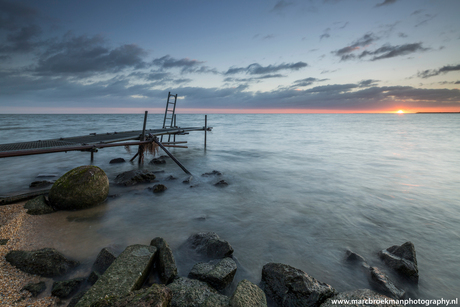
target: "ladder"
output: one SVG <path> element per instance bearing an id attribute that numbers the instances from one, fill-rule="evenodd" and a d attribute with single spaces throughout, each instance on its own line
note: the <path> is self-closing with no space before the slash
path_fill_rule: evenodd
<path id="1" fill-rule="evenodd" d="M 173 128 L 175 124 L 175 111 L 177 99 L 177 95 L 172 95 L 169 91 L 165 110 L 165 114 L 163 124 L 163 129 L 169 128 Z M 169 133 L 168 138 L 168 143 L 170 140 L 171 136 Z M 161 141 L 163 141 L 163 134 L 161 137 Z M 172 101 L 171 97 L 173 97 L 175 101 Z"/>

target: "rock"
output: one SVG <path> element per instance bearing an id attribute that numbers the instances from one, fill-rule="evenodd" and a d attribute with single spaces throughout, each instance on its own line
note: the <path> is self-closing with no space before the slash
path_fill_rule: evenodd
<path id="1" fill-rule="evenodd" d="M 185 243 L 185 245 L 196 251 L 199 255 L 204 256 L 210 259 L 218 259 L 232 256 L 233 250 L 230 244 L 226 241 L 221 239 L 216 233 L 212 232 L 201 232 L 193 235 L 189 237 Z"/>
<path id="2" fill-rule="evenodd" d="M 131 170 L 117 175 L 115 179 L 116 184 L 127 186 L 130 186 L 135 185 L 139 183 L 149 183 L 154 181 L 156 177 L 154 173 L 146 170 Z"/>
<path id="3" fill-rule="evenodd" d="M 213 260 L 207 263 L 196 263 L 187 277 L 191 278 L 206 282 L 216 290 L 222 290 L 226 288 L 232 282 L 236 272 L 237 266 L 234 260 L 230 258 L 225 258 L 219 261 Z"/>
<path id="4" fill-rule="evenodd" d="M 229 299 L 227 296 L 223 295 L 217 295 L 212 295 L 206 298 L 206 300 L 200 305 L 198 306 L 203 307 L 229 307 Z"/>
<path id="5" fill-rule="evenodd" d="M 93 270 L 102 275 L 107 269 L 116 259 L 115 252 L 111 249 L 110 249 L 106 247 L 102 249 L 101 249 L 93 265 Z"/>
<path id="6" fill-rule="evenodd" d="M 407 242 L 400 246 L 393 246 L 385 250 L 380 251 L 379 254 L 380 258 L 390 267 L 396 271 L 402 276 L 414 283 L 418 283 L 419 276 L 414 245 L 410 242 Z"/>
<path id="7" fill-rule="evenodd" d="M 365 258 L 360 255 L 349 250 L 347 250 L 346 253 L 346 259 L 348 262 L 355 263 L 366 263 L 366 262 Z"/>
<path id="8" fill-rule="evenodd" d="M 95 303 L 106 297 L 119 296 L 123 296 L 127 295 L 132 291 L 140 289 L 152 268 L 157 251 L 156 247 L 136 244 L 127 247 L 117 258 L 97 281 L 85 294 L 77 303 L 76 307 L 83 307 L 90 306 Z"/>
<path id="9" fill-rule="evenodd" d="M 379 294 L 371 290 L 367 289 L 362 289 L 353 291 L 342 292 L 332 297 L 327 299 L 320 307 L 348 307 L 352 306 L 357 307 L 402 307 L 402 305 L 397 304 L 393 304 L 388 300 L 393 300 L 388 297 Z M 336 301 L 333 303 L 334 300 L 347 300 L 348 304 L 344 302 L 340 303 Z M 380 303 L 370 304 L 370 301 L 375 301 Z M 353 299 L 355 302 L 354 304 L 350 304 Z"/>
<path id="10" fill-rule="evenodd" d="M 187 177 L 184 181 L 183 179 L 183 183 L 187 183 L 185 184 L 191 183 L 191 182 L 193 178 L 193 176 L 191 176 Z"/>
<path id="11" fill-rule="evenodd" d="M 9 240 L 10 239 L 0 239 L 0 247 L 2 245 L 6 245 Z"/>
<path id="12" fill-rule="evenodd" d="M 90 285 L 94 285 L 101 276 L 101 274 L 95 271 L 92 271 L 88 277 L 87 280 Z"/>
<path id="13" fill-rule="evenodd" d="M 51 177 L 55 177 L 59 176 L 57 174 L 49 173 L 41 173 L 43 174 L 39 174 L 35 177 L 38 178 L 42 178 Z"/>
<path id="14" fill-rule="evenodd" d="M 216 170 L 213 170 L 213 171 L 209 173 L 205 173 L 200 176 L 202 176 L 206 177 L 213 176 L 218 176 L 222 175 L 222 173 Z"/>
<path id="15" fill-rule="evenodd" d="M 404 297 L 405 291 L 400 289 L 394 285 L 392 281 L 388 277 L 388 276 L 375 267 L 370 267 L 368 274 L 368 280 L 372 288 L 376 291 L 380 293 L 388 296 L 395 299 L 400 299 Z"/>
<path id="16" fill-rule="evenodd" d="M 41 293 L 46 290 L 46 285 L 44 281 L 40 281 L 42 282 L 34 283 L 30 283 L 23 287 L 22 290 L 26 290 L 30 292 L 31 293 L 33 297 L 35 297 Z"/>
<path id="17" fill-rule="evenodd" d="M 168 284 L 172 282 L 178 274 L 178 272 L 174 257 L 171 249 L 167 243 L 164 239 L 160 237 L 156 237 L 151 241 L 150 245 L 155 246 L 158 250 L 158 258 L 156 261 L 158 269 L 158 273 L 161 281 L 166 284 Z"/>
<path id="18" fill-rule="evenodd" d="M 150 164 L 164 164 L 167 162 L 164 159 L 160 158 L 156 158 L 152 159 L 149 163 Z"/>
<path id="19" fill-rule="evenodd" d="M 328 298 L 336 294 L 336 290 L 329 285 L 319 281 L 300 270 L 288 265 L 277 263 L 269 263 L 264 266 L 262 272 L 262 281 L 264 292 L 279 305 L 286 306 L 301 306 L 305 307 L 310 306 L 318 306 Z"/>
<path id="20" fill-rule="evenodd" d="M 54 207 L 61 210 L 76 210 L 88 208 L 99 204 L 107 198 L 109 190 L 109 181 L 103 170 L 95 166 L 80 166 L 66 173 L 55 182 L 49 193 L 50 204 Z"/>
<path id="21" fill-rule="evenodd" d="M 167 181 L 172 180 L 176 180 L 177 178 L 172 175 L 170 175 L 164 180 L 169 180 Z"/>
<path id="22" fill-rule="evenodd" d="M 219 295 L 216 290 L 215 290 L 205 283 L 194 279 L 190 279 L 183 277 L 178 278 L 174 280 L 175 281 L 167 286 L 172 291 L 173 297 L 171 303 L 171 307 L 197 307 L 204 303 L 209 297 L 215 297 L 214 299 L 219 301 Z"/>
<path id="23" fill-rule="evenodd" d="M 265 293 L 256 285 L 247 280 L 243 280 L 239 282 L 235 291 L 231 297 L 229 303 L 229 307 L 244 307 L 248 306 L 257 307 L 267 307 L 267 303 Z"/>
<path id="24" fill-rule="evenodd" d="M 54 181 L 46 180 L 39 180 L 41 181 L 36 181 L 32 182 L 29 186 L 31 188 L 36 188 L 48 186 L 54 184 Z"/>
<path id="25" fill-rule="evenodd" d="M 51 293 L 52 295 L 60 298 L 63 299 L 70 297 L 72 294 L 76 293 L 79 288 L 85 279 L 83 278 L 75 278 L 77 279 L 73 279 L 64 281 L 57 281 L 53 283 Z"/>
<path id="26" fill-rule="evenodd" d="M 5 257 L 6 260 L 19 269 L 27 273 L 34 274 L 45 277 L 53 277 L 65 275 L 67 273 L 73 268 L 80 264 L 78 261 L 70 260 L 54 249 L 50 248 L 39 249 L 41 250 L 27 251 L 10 251 Z"/>
<path id="27" fill-rule="evenodd" d="M 81 291 L 74 295 L 66 307 L 75 307 L 79 300 L 83 297 L 87 290 L 85 291 Z"/>
<path id="28" fill-rule="evenodd" d="M 150 189 L 154 192 L 152 193 L 159 193 L 163 192 L 168 189 L 167 188 L 165 185 L 161 184 L 155 184 L 152 188 L 148 188 Z"/>
<path id="29" fill-rule="evenodd" d="M 225 180 L 221 180 L 213 185 L 216 185 L 214 186 L 223 187 L 228 185 L 228 184 Z"/>
<path id="30" fill-rule="evenodd" d="M 143 307 L 169 307 L 172 298 L 172 294 L 171 290 L 162 285 L 154 284 L 151 287 L 135 291 L 132 292 L 124 296 L 118 296 L 106 297 L 91 305 L 96 307 L 124 307 L 128 306 Z"/>
<path id="31" fill-rule="evenodd" d="M 112 164 L 123 163 L 127 161 L 123 158 L 114 158 L 116 159 L 112 159 L 109 163 L 110 164 Z"/>
<path id="32" fill-rule="evenodd" d="M 45 197 L 46 196 L 42 195 L 28 201 L 24 206 L 25 209 L 27 209 L 27 213 L 33 215 L 38 215 L 47 214 L 55 212 L 53 208 L 46 203 Z"/>

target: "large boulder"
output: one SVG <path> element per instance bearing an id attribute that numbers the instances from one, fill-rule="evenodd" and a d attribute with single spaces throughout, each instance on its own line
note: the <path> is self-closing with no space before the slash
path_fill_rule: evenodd
<path id="1" fill-rule="evenodd" d="M 19 269 L 27 273 L 39 275 L 45 277 L 63 276 L 80 263 L 77 261 L 70 260 L 54 249 L 50 248 L 45 248 L 40 250 L 28 251 L 10 251 L 5 257 L 6 260 Z"/>
<path id="2" fill-rule="evenodd" d="M 132 171 L 128 171 L 118 174 L 115 179 L 115 183 L 120 185 L 127 186 L 131 186 L 135 185 L 139 183 L 149 183 L 154 181 L 156 177 L 154 173 L 146 170 L 130 170 Z"/>
<path id="3" fill-rule="evenodd" d="M 49 193 L 49 199 L 52 206 L 61 210 L 78 210 L 88 208 L 99 204 L 107 198 L 109 191 L 109 181 L 104 171 L 98 167 L 94 166 L 80 166 L 68 172 L 58 179 L 53 185 Z"/>
<path id="4" fill-rule="evenodd" d="M 301 307 L 318 306 L 328 298 L 336 294 L 336 290 L 329 285 L 319 281 L 300 270 L 288 265 L 277 263 L 268 263 L 263 267 L 262 274 L 262 283 L 265 293 L 276 302 L 279 306 L 296 306 Z"/>
<path id="5" fill-rule="evenodd" d="M 217 291 L 204 282 L 197 280 L 181 277 L 174 280 L 175 281 L 167 286 L 172 291 L 173 297 L 171 303 L 171 307 L 199 307 L 207 300 L 217 301 L 221 301 L 221 295 L 217 293 Z M 215 297 L 211 300 L 210 297 Z"/>
<path id="6" fill-rule="evenodd" d="M 211 259 L 218 259 L 222 258 L 229 257 L 233 254 L 233 249 L 230 244 L 226 241 L 220 238 L 216 233 L 212 232 L 202 232 L 190 236 L 185 243 L 184 246 L 193 250 L 199 255 Z"/>
<path id="7" fill-rule="evenodd" d="M 84 278 L 76 278 L 74 279 L 62 281 L 55 281 L 52 286 L 51 294 L 62 299 L 68 298 L 69 297 L 73 294 L 77 292 L 77 291 L 85 280 Z"/>
<path id="8" fill-rule="evenodd" d="M 407 242 L 399 246 L 395 245 L 388 248 L 379 252 L 380 257 L 388 266 L 392 268 L 402 276 L 414 283 L 418 283 L 419 277 L 416 257 L 415 248 L 412 242 Z"/>
<path id="9" fill-rule="evenodd" d="M 207 263 L 198 263 L 194 265 L 188 276 L 190 278 L 197 279 L 203 281 L 207 283 L 214 288 L 218 290 L 222 290 L 226 288 L 232 282 L 235 275 L 237 269 L 237 265 L 232 258 L 225 258 L 219 261 L 213 260 Z"/>
<path id="10" fill-rule="evenodd" d="M 46 290 L 46 285 L 44 281 L 41 281 L 37 283 L 30 283 L 24 286 L 22 289 L 23 290 L 29 291 L 31 293 L 32 297 L 36 297 L 39 294 Z"/>
<path id="11" fill-rule="evenodd" d="M 402 305 L 394 304 L 392 299 L 368 289 L 362 289 L 353 291 L 342 292 L 337 295 L 327 299 L 320 307 L 348 307 L 352 306 L 357 307 L 402 307 Z"/>
<path id="12" fill-rule="evenodd" d="M 244 307 L 248 306 L 257 307 L 267 307 L 267 303 L 265 293 L 256 285 L 247 280 L 243 280 L 239 282 L 235 291 L 231 297 L 229 303 L 230 307 Z"/>
<path id="13" fill-rule="evenodd" d="M 44 195 L 41 195 L 25 203 L 24 208 L 27 209 L 27 213 L 31 215 L 39 215 L 53 213 L 54 209 L 50 206 L 47 203 Z"/>
<path id="14" fill-rule="evenodd" d="M 116 257 L 115 252 L 111 249 L 106 247 L 101 250 L 98 255 L 93 265 L 93 271 L 92 271 L 87 279 L 88 283 L 92 285 L 98 280 L 111 264 L 115 261 Z"/>
<path id="15" fill-rule="evenodd" d="M 380 293 L 388 296 L 392 298 L 399 299 L 403 298 L 405 295 L 405 291 L 399 288 L 389 279 L 387 275 L 382 272 L 381 270 L 376 267 L 370 267 L 367 273 L 369 283 L 374 290 Z"/>
<path id="16" fill-rule="evenodd" d="M 158 259 L 156 260 L 158 271 L 159 276 L 161 281 L 166 284 L 171 283 L 178 274 L 178 272 L 174 257 L 171 249 L 167 243 L 164 239 L 160 237 L 156 237 L 151 241 L 150 245 L 155 246 L 158 250 Z"/>
<path id="17" fill-rule="evenodd" d="M 129 294 L 122 296 L 116 296 L 106 297 L 97 302 L 92 304 L 91 306 L 104 307 L 125 307 L 129 306 L 142 307 L 169 307 L 172 298 L 172 294 L 171 290 L 162 285 L 154 284 L 151 287 L 131 292 Z"/>

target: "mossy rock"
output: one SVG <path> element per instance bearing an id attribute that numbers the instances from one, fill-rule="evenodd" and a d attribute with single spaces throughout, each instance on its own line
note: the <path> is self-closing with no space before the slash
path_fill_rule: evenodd
<path id="1" fill-rule="evenodd" d="M 109 181 L 107 176 L 103 170 L 95 166 L 80 166 L 66 173 L 53 184 L 49 194 L 49 200 L 52 205 L 58 209 L 63 210 L 78 210 L 88 208 L 99 204 L 107 198 L 109 191 Z"/>

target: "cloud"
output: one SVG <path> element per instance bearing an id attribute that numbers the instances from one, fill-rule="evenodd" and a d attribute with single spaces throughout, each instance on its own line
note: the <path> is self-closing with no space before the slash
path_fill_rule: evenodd
<path id="1" fill-rule="evenodd" d="M 405 38 L 409 37 L 408 36 L 408 35 L 402 32 L 400 32 L 399 34 L 398 32 L 398 37 Z"/>
<path id="2" fill-rule="evenodd" d="M 294 4 L 292 2 L 288 2 L 284 0 L 279 0 L 272 9 L 271 11 L 276 12 L 277 12 L 281 11 L 290 6 Z"/>
<path id="3" fill-rule="evenodd" d="M 386 5 L 394 4 L 397 0 L 384 0 L 384 2 L 377 4 L 376 7 L 378 7 Z"/>
<path id="4" fill-rule="evenodd" d="M 330 79 L 321 79 L 310 77 L 307 78 L 298 80 L 297 80 L 293 83 L 292 87 L 305 87 L 310 85 L 316 82 L 320 82 L 325 81 Z"/>
<path id="5" fill-rule="evenodd" d="M 328 28 L 326 29 L 325 29 L 323 34 L 320 36 L 320 40 L 322 40 L 324 38 L 329 38 L 330 36 L 329 31 L 332 29 Z"/>
<path id="6" fill-rule="evenodd" d="M 372 61 L 401 56 L 420 51 L 425 51 L 430 49 L 428 48 L 424 48 L 421 43 L 414 43 L 410 44 L 407 44 L 395 46 L 385 45 L 379 48 L 374 51 L 363 51 L 358 57 L 361 58 L 371 55 L 379 55 L 375 56 L 370 60 Z"/>
<path id="7" fill-rule="evenodd" d="M 274 38 L 276 36 L 274 34 L 271 34 L 267 35 L 262 38 L 263 40 L 270 39 Z"/>
<path id="8" fill-rule="evenodd" d="M 35 9 L 26 6 L 18 2 L 0 0 L 0 30 L 3 29 L 10 31 L 14 31 L 23 26 L 24 23 L 29 23 L 37 17 L 38 13 Z"/>
<path id="9" fill-rule="evenodd" d="M 361 47 L 366 47 L 370 45 L 372 43 L 380 38 L 376 36 L 371 32 L 369 32 L 348 46 L 342 48 L 338 50 L 331 52 L 334 54 L 338 56 L 342 57 L 342 61 L 348 60 L 355 57 L 349 57 L 351 56 L 347 55 L 354 51 L 361 49 Z"/>
<path id="10" fill-rule="evenodd" d="M 442 67 L 438 69 L 432 70 L 426 70 L 418 73 L 417 76 L 421 78 L 427 78 L 441 74 L 443 74 L 454 71 L 460 71 L 460 64 L 456 64 L 458 65 L 447 65 Z"/>
<path id="11" fill-rule="evenodd" d="M 253 63 L 246 67 L 233 67 L 229 69 L 223 74 L 228 75 L 240 73 L 244 73 L 252 75 L 263 74 L 269 74 L 277 72 L 283 70 L 289 70 L 296 71 L 308 66 L 308 64 L 300 61 L 296 63 L 284 63 L 277 65 L 269 65 L 264 67 L 257 63 Z"/>
<path id="12" fill-rule="evenodd" d="M 216 74 L 219 72 L 215 69 L 200 64 L 206 63 L 202 61 L 194 60 L 188 58 L 176 59 L 170 56 L 171 55 L 167 55 L 160 58 L 154 59 L 151 64 L 157 66 L 161 69 L 165 69 L 180 68 L 182 73 L 212 73 Z"/>
<path id="13" fill-rule="evenodd" d="M 428 22 L 436 17 L 436 15 L 429 14 L 425 14 L 421 19 L 420 17 L 416 25 L 414 26 L 416 27 L 423 26 L 421 25 L 426 25 Z"/>

